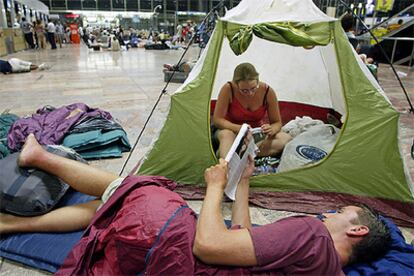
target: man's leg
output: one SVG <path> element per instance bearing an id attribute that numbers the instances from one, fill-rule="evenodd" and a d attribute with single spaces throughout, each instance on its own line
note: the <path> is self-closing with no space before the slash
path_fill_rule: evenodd
<path id="1" fill-rule="evenodd" d="M 101 197 L 108 185 L 118 177 L 117 175 L 97 169 L 83 163 L 68 159 L 48 152 L 40 146 L 33 134 L 29 134 L 26 141 L 19 158 L 19 166 L 24 167 L 34 167 L 42 170 L 57 176 L 76 190 L 83 193 L 99 197 Z"/>
<path id="2" fill-rule="evenodd" d="M 0 213 L 0 234 L 24 232 L 68 232 L 80 230 L 86 228 L 91 221 L 96 212 L 97 209 L 102 202 L 99 200 L 92 201 L 76 205 L 68 206 L 53 210 L 46 214 L 33 217 L 21 217 Z"/>
<path id="3" fill-rule="evenodd" d="M 55 38 L 55 34 L 53 33 L 51 33 L 51 43 L 52 49 L 57 49 L 56 44 Z"/>

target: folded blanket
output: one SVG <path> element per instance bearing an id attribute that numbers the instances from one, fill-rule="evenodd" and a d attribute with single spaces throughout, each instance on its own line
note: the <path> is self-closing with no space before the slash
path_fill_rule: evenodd
<path id="1" fill-rule="evenodd" d="M 111 157 L 122 157 L 122 152 L 129 151 L 131 148 L 127 136 L 124 130 L 120 129 L 105 132 L 101 130 L 94 130 L 81 133 L 74 133 L 66 136 L 63 141 L 63 145 L 70 148 L 74 149 L 78 153 L 85 159 L 93 159 Z"/>

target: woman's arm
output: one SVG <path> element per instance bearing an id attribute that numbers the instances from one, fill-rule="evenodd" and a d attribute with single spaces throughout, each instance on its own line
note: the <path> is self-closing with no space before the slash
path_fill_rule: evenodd
<path id="1" fill-rule="evenodd" d="M 253 174 L 254 168 L 254 162 L 253 157 L 249 156 L 248 164 L 245 169 L 238 184 L 236 194 L 236 198 L 233 204 L 232 213 L 232 225 L 239 225 L 250 230 L 251 226 L 251 221 L 249 207 L 249 177 Z"/>
<path id="2" fill-rule="evenodd" d="M 270 124 L 264 124 L 262 127 L 264 133 L 270 136 L 275 136 L 281 130 L 282 126 L 282 122 L 280 113 L 279 106 L 275 91 L 270 87 L 267 96 L 267 110 L 269 121 Z"/>
<path id="3" fill-rule="evenodd" d="M 225 117 L 228 111 L 228 107 L 230 103 L 232 94 L 231 91 L 229 84 L 225 84 L 221 89 L 217 100 L 213 116 L 213 122 L 216 127 L 220 129 L 227 129 L 231 130 L 236 133 L 238 133 L 241 127 L 241 125 L 235 124 L 225 119 Z"/>
<path id="4" fill-rule="evenodd" d="M 220 158 L 220 164 L 212 167 L 205 171 L 205 178 L 207 185 L 207 189 L 201 212 L 198 220 L 193 250 L 194 255 L 207 264 L 229 265 L 238 266 L 252 266 L 257 264 L 252 240 L 248 229 L 232 230 L 228 230 L 225 226 L 221 212 L 221 205 L 224 188 L 227 182 L 227 162 Z"/>

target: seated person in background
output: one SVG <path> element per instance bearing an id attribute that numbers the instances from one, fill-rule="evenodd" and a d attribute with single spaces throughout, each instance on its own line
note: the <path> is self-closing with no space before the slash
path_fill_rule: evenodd
<path id="1" fill-rule="evenodd" d="M 352 14 L 348 13 L 341 18 L 341 24 L 347 36 L 349 41 L 353 47 L 365 64 L 371 64 L 374 62 L 373 58 L 367 56 L 367 54 L 361 53 L 361 48 L 362 48 L 357 39 L 354 33 L 354 20 Z M 364 49 L 368 52 L 371 50 L 368 48 Z"/>
<path id="2" fill-rule="evenodd" d="M 114 51 L 120 51 L 121 49 L 120 43 L 115 35 L 112 35 L 110 41 L 110 43 L 109 50 Z"/>
<path id="3" fill-rule="evenodd" d="M 283 149 L 286 143 L 290 141 L 291 137 L 287 134 L 281 131 L 282 123 L 277 99 L 275 91 L 268 85 L 259 81 L 259 75 L 253 65 L 249 63 L 242 63 L 237 66 L 234 71 L 233 80 L 228 82 L 221 88 L 214 111 L 213 120 L 214 126 L 219 129 L 212 135 L 219 140 L 219 156 L 224 158 L 229 150 L 243 123 L 249 124 L 252 128 L 261 127 L 263 131 L 267 136 L 259 146 L 260 151 L 258 155 L 261 157 L 279 154 Z"/>
<path id="4" fill-rule="evenodd" d="M 169 64 L 163 64 L 164 69 L 162 70 L 169 71 L 177 71 L 186 73 L 190 73 L 191 71 L 194 67 L 197 61 L 184 61 L 177 65 Z"/>
<path id="5" fill-rule="evenodd" d="M 26 61 L 16 58 L 12 58 L 7 61 L 3 60 L 0 60 L 0 72 L 4 74 L 12 73 L 16 73 L 29 72 L 33 70 L 38 70 L 36 69 L 42 70 L 49 69 L 49 66 L 45 63 L 39 64 L 41 65 L 36 65 L 30 62 Z"/>
<path id="6" fill-rule="evenodd" d="M 389 32 L 390 30 L 390 32 L 395 30 L 399 28 L 403 25 L 404 21 L 403 19 L 399 19 L 397 23 L 393 24 L 390 24 L 387 28 Z"/>
<path id="7" fill-rule="evenodd" d="M 207 184 L 207 189 L 201 212 L 198 218 L 181 197 L 167 188 L 173 182 L 163 178 L 163 184 L 148 183 L 142 187 L 138 185 L 140 177 L 128 176 L 121 185 L 118 176 L 94 168 L 87 165 L 52 154 L 43 149 L 31 133 L 27 139 L 19 159 L 19 165 L 25 167 L 35 167 L 54 174 L 77 190 L 103 199 L 56 209 L 44 215 L 33 217 L 22 217 L 0 214 L 0 233 L 27 232 L 65 232 L 83 229 L 93 220 L 91 228 L 74 248 L 57 275 L 77 274 L 76 268 L 89 274 L 104 275 L 136 275 L 143 272 L 150 274 L 177 275 L 213 274 L 240 275 L 256 273 L 320 275 L 343 275 L 342 266 L 357 262 L 370 262 L 382 256 L 389 249 L 390 237 L 389 230 L 369 208 L 350 206 L 316 216 L 293 216 L 264 226 L 252 227 L 249 211 L 249 179 L 254 169 L 252 157 L 241 177 L 232 210 L 232 229 L 227 229 L 223 220 L 221 205 L 224 188 L 227 182 L 227 164 L 222 158 L 219 164 L 206 169 L 204 177 Z M 122 201 L 110 201 L 124 191 L 123 186 L 135 184 L 134 189 L 129 189 Z M 103 201 L 102 210 L 94 214 Z M 105 227 L 99 224 L 103 219 Z"/>

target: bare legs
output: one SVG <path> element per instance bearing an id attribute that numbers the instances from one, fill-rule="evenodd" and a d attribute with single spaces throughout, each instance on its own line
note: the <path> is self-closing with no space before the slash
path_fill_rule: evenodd
<path id="1" fill-rule="evenodd" d="M 283 151 L 284 147 L 292 138 L 289 134 L 283 132 L 279 132 L 274 138 L 267 138 L 260 143 L 259 147 L 260 151 L 258 155 L 260 157 L 268 156 L 272 156 L 280 153 Z M 219 157 L 224 158 L 230 149 L 236 136 L 236 134 L 230 130 L 226 129 L 222 129 L 224 130 L 219 130 L 218 134 L 219 144 L 220 142 L 219 149 Z"/>
<path id="2" fill-rule="evenodd" d="M 260 151 L 258 154 L 259 157 L 270 156 L 272 156 L 280 153 L 283 151 L 284 147 L 292 138 L 289 134 L 282 132 L 278 132 L 274 138 L 267 138 L 261 143 L 259 147 Z"/>
<path id="3" fill-rule="evenodd" d="M 23 167 L 33 167 L 41 169 L 57 176 L 67 183 L 73 188 L 83 193 L 95 196 L 100 197 L 111 182 L 118 178 L 116 175 L 102 171 L 84 164 L 52 154 L 44 150 L 38 143 L 32 133 L 28 137 L 19 158 L 19 165 Z M 0 214 L 0 233 L 25 232 L 63 232 L 79 230 L 84 228 L 89 224 L 101 202 L 99 199 L 91 202 L 56 209 L 44 215 L 33 217 L 20 217 L 4 214 Z"/>
<path id="4" fill-rule="evenodd" d="M 99 197 L 102 195 L 108 185 L 113 181 L 118 178 L 118 176 L 92 167 L 88 165 L 52 154 L 44 150 L 38 143 L 34 136 L 30 134 L 27 139 L 19 158 L 19 166 L 24 167 L 34 167 L 55 175 L 70 185 L 74 189 L 83 193 Z"/>
<path id="5" fill-rule="evenodd" d="M 218 130 L 219 150 L 219 157 L 221 158 L 225 158 L 233 143 L 236 136 L 236 135 L 233 131 L 226 129 L 221 129 L 223 130 Z"/>
<path id="6" fill-rule="evenodd" d="M 0 213 L 0 234 L 23 232 L 67 232 L 80 230 L 86 228 L 95 214 L 97 209 L 102 202 L 99 200 L 94 200 L 86 203 L 60 208 L 43 215 L 32 217 L 21 217 Z"/>

